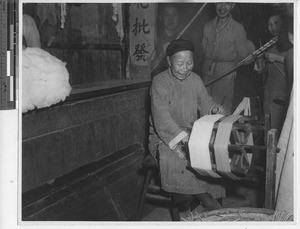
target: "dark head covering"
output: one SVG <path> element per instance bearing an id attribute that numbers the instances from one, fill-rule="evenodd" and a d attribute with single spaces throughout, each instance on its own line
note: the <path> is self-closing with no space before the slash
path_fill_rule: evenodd
<path id="1" fill-rule="evenodd" d="M 182 51 L 187 50 L 194 51 L 194 46 L 192 42 L 188 40 L 182 39 L 175 39 L 177 40 L 173 40 L 168 46 L 166 50 L 166 52 L 167 56 L 171 57 L 172 56 L 176 53 Z"/>

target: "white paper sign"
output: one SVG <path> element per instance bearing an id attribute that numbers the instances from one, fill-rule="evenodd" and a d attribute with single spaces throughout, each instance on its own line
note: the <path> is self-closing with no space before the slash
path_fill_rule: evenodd
<path id="1" fill-rule="evenodd" d="M 131 3 L 130 6 L 130 56 L 132 64 L 138 66 L 149 66 L 151 58 L 151 55 L 154 49 L 154 42 L 156 31 L 156 4 L 152 3 Z"/>

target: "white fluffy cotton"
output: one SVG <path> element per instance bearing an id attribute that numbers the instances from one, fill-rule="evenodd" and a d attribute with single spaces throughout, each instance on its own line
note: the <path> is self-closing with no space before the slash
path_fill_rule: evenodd
<path id="1" fill-rule="evenodd" d="M 22 112 L 24 113 L 35 108 L 41 108 L 48 107 L 61 101 L 64 101 L 71 91 L 71 87 L 69 83 L 69 74 L 66 68 L 66 63 L 63 62 L 50 54 L 44 50 L 37 48 L 26 48 L 23 52 L 22 80 Z"/>

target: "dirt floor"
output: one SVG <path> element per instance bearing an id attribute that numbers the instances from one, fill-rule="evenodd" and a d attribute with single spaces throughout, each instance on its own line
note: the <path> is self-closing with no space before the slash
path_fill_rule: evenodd
<path id="1" fill-rule="evenodd" d="M 263 194 L 261 188 L 257 187 L 248 187 L 244 185 L 240 185 L 236 183 L 228 183 L 228 187 L 226 187 L 226 197 L 222 201 L 222 208 L 226 208 L 249 207 L 263 207 L 262 204 Z M 143 217 L 142 221 L 170 221 L 172 220 L 171 216 L 170 211 L 168 207 L 160 206 L 147 203 L 145 209 L 145 210 L 150 208 L 154 209 L 148 214 Z M 201 212 L 205 211 L 200 205 L 193 211 Z M 184 213 L 187 214 L 189 213 Z"/>

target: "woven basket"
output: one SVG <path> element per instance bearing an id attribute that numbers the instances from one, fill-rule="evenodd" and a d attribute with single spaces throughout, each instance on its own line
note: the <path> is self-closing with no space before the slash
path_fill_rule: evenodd
<path id="1" fill-rule="evenodd" d="M 226 208 L 202 213 L 192 212 L 189 217 L 183 218 L 183 221 L 293 221 L 293 214 L 286 211 L 277 211 L 269 209 L 257 208 Z"/>

